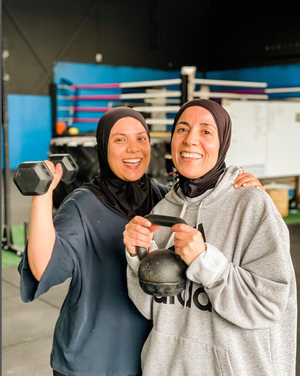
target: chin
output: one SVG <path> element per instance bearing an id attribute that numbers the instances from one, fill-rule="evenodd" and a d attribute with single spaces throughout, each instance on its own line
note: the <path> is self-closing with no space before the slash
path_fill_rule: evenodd
<path id="1" fill-rule="evenodd" d="M 145 174 L 133 174 L 129 176 L 127 175 L 128 176 L 124 176 L 124 180 L 128 181 L 129 182 L 133 182 L 138 180 Z"/>
<path id="2" fill-rule="evenodd" d="M 177 171 L 183 176 L 188 179 L 196 179 L 201 176 L 199 172 L 199 176 L 197 175 L 195 175 L 195 171 L 182 171 L 182 172 L 179 170 Z"/>

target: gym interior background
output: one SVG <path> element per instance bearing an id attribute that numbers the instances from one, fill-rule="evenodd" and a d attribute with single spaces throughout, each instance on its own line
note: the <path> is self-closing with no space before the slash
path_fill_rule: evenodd
<path id="1" fill-rule="evenodd" d="M 31 198 L 20 195 L 11 179 L 20 162 L 46 160 L 51 148 L 59 151 L 59 145 L 53 143 L 54 133 L 53 120 L 54 96 L 50 94 L 50 85 L 81 85 L 175 79 L 179 78 L 183 66 L 196 66 L 195 78 L 204 79 L 261 82 L 267 83 L 267 88 L 298 88 L 298 92 L 270 93 L 268 103 L 275 101 L 292 103 L 296 108 L 296 115 L 300 113 L 300 36 L 299 17 L 300 6 L 298 1 L 269 3 L 255 0 L 251 1 L 187 0 L 160 1 L 114 0 L 110 1 L 100 0 L 53 0 L 46 2 L 35 0 L 3 0 L 2 7 L 3 49 L 9 52 L 4 65 L 4 96 L 7 100 L 8 138 L 8 162 L 6 157 L 6 189 L 2 189 L 2 228 L 11 228 L 13 242 L 23 248 L 27 228 L 22 225 L 29 220 Z M 31 305 L 21 303 L 18 290 L 18 275 L 16 268 L 19 258 L 13 251 L 2 251 L 3 375 L 50 375 L 49 357 L 54 324 L 68 284 L 59 287 L 48 295 Z M 291 249 L 298 285 L 300 281 L 300 240 L 299 189 L 300 161 L 297 157 L 300 149 L 300 137 L 292 139 L 283 131 L 281 139 L 286 140 L 285 149 L 290 149 L 290 165 L 294 166 L 293 175 L 276 176 L 276 182 L 288 186 L 289 214 L 284 217 L 291 233 Z M 66 119 L 65 137 L 93 136 L 97 123 L 80 123 L 72 124 Z M 97 161 L 92 146 L 87 156 L 88 172 L 79 182 L 92 177 L 96 172 Z M 134 106 L 143 106 L 145 101 L 139 99 L 134 101 L 105 100 L 100 106 L 115 106 L 121 103 Z M 108 94 L 117 95 L 141 93 L 144 89 L 112 88 Z M 167 151 L 159 142 L 155 148 L 156 158 L 164 158 Z M 59 117 L 70 119 L 70 114 L 59 113 L 57 101 L 55 122 Z M 58 90 L 56 97 L 69 95 L 74 93 L 62 88 Z M 101 89 L 83 92 L 83 94 L 103 94 L 107 92 Z M 159 169 L 156 178 L 168 180 L 168 176 Z M 102 113 L 88 113 L 89 118 L 97 119 Z M 73 136 L 67 131 L 74 127 L 80 134 Z M 84 105 L 66 100 L 65 106 Z M 216 87 L 211 90 L 230 90 L 230 87 Z M 260 170 L 254 170 L 259 178 L 265 178 Z M 4 172 L 5 160 L 2 147 L 2 169 Z M 84 101 L 85 106 L 96 105 L 93 101 Z M 253 160 L 260 151 L 253 149 Z M 283 145 L 277 144 L 278 156 Z M 266 185 L 275 179 L 264 179 Z M 300 354 L 297 367 L 300 376 Z M 171 90 L 180 90 L 180 85 L 176 86 Z M 9 211 L 8 220 L 4 210 Z"/>

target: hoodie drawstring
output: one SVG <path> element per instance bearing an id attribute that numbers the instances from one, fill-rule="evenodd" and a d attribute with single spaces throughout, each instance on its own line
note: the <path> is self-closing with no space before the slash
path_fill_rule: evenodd
<path id="1" fill-rule="evenodd" d="M 176 233 L 172 233 L 167 243 L 166 248 L 167 249 L 169 249 L 170 248 L 174 238 L 175 234 Z M 184 215 L 186 211 L 187 206 L 186 203 L 184 203 L 179 217 L 183 219 Z"/>
<path id="2" fill-rule="evenodd" d="M 204 200 L 202 200 L 199 206 L 197 219 L 196 228 L 197 230 L 200 222 L 200 215 L 202 206 L 204 202 Z"/>
<path id="3" fill-rule="evenodd" d="M 183 291 L 184 309 L 186 308 L 187 301 L 188 301 L 190 297 L 188 296 L 189 294 L 189 288 L 191 283 L 187 278 L 187 281 L 184 292 Z M 197 219 L 196 228 L 198 228 L 200 222 L 200 218 L 201 208 L 203 204 L 204 200 L 202 200 L 199 206 Z M 174 243 L 174 239 L 175 233 L 172 233 L 167 243 L 166 248 L 166 249 L 170 248 L 172 243 Z M 184 216 L 187 208 L 187 204 L 185 203 L 183 203 L 182 209 L 179 217 L 183 219 Z"/>
<path id="4" fill-rule="evenodd" d="M 188 301 L 190 298 L 189 293 L 192 293 L 189 290 L 191 282 L 187 278 L 187 281 L 184 292 L 184 309 L 185 309 L 187 305 L 186 305 Z M 197 220 L 196 224 L 196 228 L 197 230 L 200 222 L 200 218 L 201 208 L 203 204 L 204 200 L 203 202 L 202 200 L 199 206 Z"/>

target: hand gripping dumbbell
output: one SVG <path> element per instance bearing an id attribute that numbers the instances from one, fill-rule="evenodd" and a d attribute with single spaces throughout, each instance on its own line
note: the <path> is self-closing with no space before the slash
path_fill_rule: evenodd
<path id="1" fill-rule="evenodd" d="M 13 178 L 14 182 L 22 195 L 27 196 L 34 196 L 41 195 L 45 194 L 48 190 L 50 186 L 53 179 L 53 175 L 45 162 L 25 162 L 20 164 Z M 48 159 L 55 165 L 60 162 L 63 170 L 63 174 L 61 179 L 65 184 L 69 184 L 74 181 L 76 175 L 78 171 L 78 167 L 73 159 L 70 154 L 52 154 Z"/>

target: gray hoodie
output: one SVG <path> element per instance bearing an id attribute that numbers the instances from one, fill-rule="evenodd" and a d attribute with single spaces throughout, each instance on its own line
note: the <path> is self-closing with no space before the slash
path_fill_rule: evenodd
<path id="1" fill-rule="evenodd" d="M 176 193 L 172 189 L 166 196 L 153 210 L 153 213 L 181 217 L 193 228 L 202 222 L 205 231 L 207 250 L 196 258 L 187 269 L 187 280 L 186 289 L 179 296 L 164 298 L 153 298 L 142 291 L 138 282 L 137 272 L 139 264 L 138 258 L 127 255 L 128 265 L 127 271 L 129 295 L 142 314 L 149 319 L 153 319 L 153 328 L 143 348 L 142 355 L 143 376 L 194 376 L 198 375 L 249 376 L 295 376 L 297 307 L 295 277 L 289 249 L 289 234 L 286 226 L 268 194 L 256 188 L 234 190 L 232 184 L 240 169 L 231 165 L 221 177 L 216 187 L 207 194 L 191 199 L 185 197 L 180 190 Z M 169 228 L 160 227 L 155 233 L 154 240 L 159 248 L 169 248 L 174 244 Z"/>

